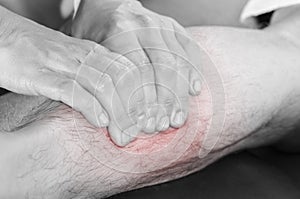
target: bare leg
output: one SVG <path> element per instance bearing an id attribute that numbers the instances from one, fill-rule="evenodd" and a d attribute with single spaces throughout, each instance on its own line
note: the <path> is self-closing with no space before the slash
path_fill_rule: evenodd
<path id="1" fill-rule="evenodd" d="M 283 39 L 275 34 L 259 31 L 225 28 L 194 28 L 190 30 L 203 50 L 201 57 L 205 66 L 204 77 L 206 81 L 201 96 L 191 99 L 189 119 L 184 127 L 176 130 L 172 129 L 152 137 L 141 137 L 125 148 L 119 148 L 112 144 L 105 129 L 96 129 L 92 127 L 84 120 L 82 116 L 63 105 L 49 113 L 45 117 L 10 134 L 1 134 L 0 145 L 4 150 L 0 151 L 1 170 L 5 171 L 0 178 L 0 197 L 22 198 L 26 195 L 31 198 L 42 195 L 46 198 L 81 198 L 102 197 L 137 188 L 167 181 L 178 178 L 199 170 L 230 152 L 274 142 L 286 134 L 288 130 L 292 129 L 299 120 L 300 109 L 299 104 L 299 66 L 294 64 L 299 62 L 299 47 Z M 288 54 L 291 61 L 285 59 Z M 277 59 L 274 63 L 274 55 Z"/>

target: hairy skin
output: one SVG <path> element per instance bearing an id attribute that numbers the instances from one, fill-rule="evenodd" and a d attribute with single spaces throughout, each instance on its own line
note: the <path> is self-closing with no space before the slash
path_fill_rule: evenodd
<path id="1" fill-rule="evenodd" d="M 0 174 L 0 198 L 40 198 L 41 194 L 45 198 L 102 198 L 121 192 L 155 184 L 178 178 L 199 170 L 220 158 L 234 151 L 275 142 L 292 130 L 299 119 L 300 108 L 299 103 L 299 64 L 299 47 L 280 35 L 273 32 L 227 28 L 191 28 L 190 31 L 203 49 L 202 59 L 205 66 L 204 74 L 205 82 L 201 95 L 191 99 L 190 114 L 186 125 L 179 129 L 172 129 L 152 137 L 147 137 L 143 135 L 131 144 L 123 148 L 116 147 L 108 137 L 105 129 L 96 129 L 90 126 L 81 115 L 64 105 L 40 106 L 47 108 L 42 111 L 38 111 L 34 118 L 27 117 L 28 125 L 11 133 L 0 134 L 0 146 L 4 148 L 0 152 Z M 24 107 L 33 104 L 42 99 L 33 98 L 31 102 L 24 103 Z M 20 98 L 11 93 L 9 98 Z M 34 121 L 36 116 L 38 120 Z"/>

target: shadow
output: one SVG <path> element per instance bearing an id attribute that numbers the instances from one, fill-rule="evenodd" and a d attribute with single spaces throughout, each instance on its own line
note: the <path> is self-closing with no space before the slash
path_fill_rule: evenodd
<path id="1" fill-rule="evenodd" d="M 277 151 L 270 148 L 263 148 L 252 151 L 245 151 L 228 156 L 215 163 L 201 171 L 184 178 L 174 181 L 125 193 L 110 197 L 109 199 L 169 199 L 180 199 L 184 198 L 195 199 L 197 198 L 202 199 L 270 199 L 300 199 L 300 154 L 289 154 Z"/>

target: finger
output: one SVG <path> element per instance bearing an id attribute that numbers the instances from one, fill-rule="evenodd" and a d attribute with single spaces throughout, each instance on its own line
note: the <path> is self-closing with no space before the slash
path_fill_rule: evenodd
<path id="1" fill-rule="evenodd" d="M 142 87 L 141 89 L 142 82 L 138 68 L 131 62 L 126 58 L 122 56 L 116 56 L 115 61 L 111 65 L 105 72 L 110 75 L 113 80 L 119 96 L 122 101 L 123 106 L 127 112 L 128 116 L 138 123 L 140 126 L 144 126 L 146 116 L 144 112 L 144 107 L 146 103 L 143 91 Z"/>
<path id="2" fill-rule="evenodd" d="M 175 98 L 182 99 L 182 92 L 177 87 L 177 82 L 181 84 L 180 80 L 178 76 L 181 71 L 180 64 L 177 63 L 179 59 L 176 58 L 176 53 L 183 54 L 179 47 L 174 44 L 174 40 L 170 40 L 169 36 L 168 31 L 164 31 L 160 28 L 152 28 L 143 33 L 146 33 L 141 35 L 141 41 L 143 41 L 142 45 L 147 47 L 146 51 L 151 61 L 155 67 L 156 82 L 157 86 L 158 103 L 162 105 L 165 109 L 170 119 L 170 124 L 177 127 L 176 121 L 171 116 L 172 112 L 178 113 L 181 111 L 177 110 L 181 106 L 176 106 Z"/>
<path id="3" fill-rule="evenodd" d="M 107 112 L 111 120 L 114 121 L 114 124 L 118 125 L 118 128 L 112 128 L 117 132 L 109 132 L 115 135 L 124 133 L 126 129 L 133 125 L 131 119 L 126 112 L 121 101 L 114 85 L 112 77 L 102 71 L 107 70 L 110 65 L 113 61 L 109 56 L 108 50 L 98 44 L 86 57 L 85 60 L 81 60 L 80 66 L 77 66 L 76 70 L 71 70 L 72 66 L 65 66 L 60 69 L 56 67 L 55 70 L 69 77 L 74 79 L 78 82 L 87 90 L 91 93 L 95 95 L 98 100 L 103 106 Z M 115 139 L 116 145 L 122 145 L 125 141 Z"/>
<path id="4" fill-rule="evenodd" d="M 189 79 L 188 81 L 189 70 L 188 68 L 181 65 L 180 64 L 177 77 L 176 98 L 176 104 L 174 108 L 171 117 L 171 126 L 175 128 L 179 128 L 183 126 L 186 120 L 188 115 L 189 101 Z"/>
<path id="5" fill-rule="evenodd" d="M 78 73 L 76 79 L 81 84 L 96 96 L 96 97 L 101 103 L 105 109 L 109 116 L 111 121 L 109 125 L 109 133 L 112 139 L 117 145 L 122 146 L 127 144 L 132 141 L 132 137 L 127 133 L 129 129 L 134 129 L 134 133 L 139 133 L 140 129 L 135 121 L 129 116 L 124 107 L 121 99 L 120 99 L 114 83 L 113 79 L 110 75 L 101 72 L 92 67 L 82 64 L 81 69 Z M 89 78 L 85 78 L 91 73 L 98 74 L 96 79 L 94 75 Z"/>
<path id="6" fill-rule="evenodd" d="M 131 32 L 124 32 L 109 38 L 105 40 L 102 44 L 111 50 L 111 51 L 119 53 L 127 58 L 137 66 L 140 73 L 141 80 L 142 84 L 142 88 L 144 93 L 145 105 L 144 105 L 147 109 L 147 121 L 144 126 L 143 131 L 148 132 L 155 132 L 155 119 L 156 111 L 154 106 L 157 102 L 157 95 L 155 85 L 154 71 L 152 66 L 147 56 L 141 46 L 134 32 L 130 31 Z"/>
<path id="7" fill-rule="evenodd" d="M 54 100 L 61 101 L 66 104 L 83 114 L 84 117 L 93 125 L 97 127 L 104 127 L 108 125 L 109 119 L 106 113 L 103 108 L 94 95 L 93 95 L 86 90 L 74 80 L 61 76 L 49 71 L 45 74 L 41 75 L 36 79 L 35 88 L 38 94 L 45 96 Z"/>
<path id="8" fill-rule="evenodd" d="M 135 137 L 135 135 L 133 138 L 132 134 L 137 135 L 141 130 L 135 121 L 132 120 L 128 115 L 120 99 L 117 95 L 116 91 L 113 91 L 113 84 L 111 79 L 107 77 L 105 79 L 104 77 L 99 81 L 99 85 L 104 85 L 104 89 L 97 90 L 97 96 L 100 98 L 104 96 L 105 94 L 105 99 L 101 100 L 103 104 L 103 105 L 108 108 L 106 109 L 110 116 L 112 122 L 109 125 L 109 129 L 108 127 L 109 133 L 110 135 L 115 144 L 119 146 L 124 146 L 131 142 Z"/>
<path id="9" fill-rule="evenodd" d="M 177 22 L 174 22 L 173 25 L 175 32 L 176 30 L 175 35 L 177 39 L 177 40 L 185 51 L 191 66 L 190 75 L 189 82 L 190 80 L 190 94 L 195 96 L 200 94 L 201 90 L 202 81 L 201 80 L 201 60 L 199 55 L 201 54 L 201 50 L 199 46 L 195 40 L 191 37 L 183 27 L 177 24 Z"/>
<path id="10" fill-rule="evenodd" d="M 135 65 L 129 60 L 123 56 L 109 51 L 103 52 L 103 49 L 99 47 L 94 50 L 93 54 L 90 54 L 88 58 L 84 61 L 88 66 L 92 67 L 101 72 L 109 75 L 112 79 L 117 94 L 120 99 L 122 104 L 130 119 L 138 122 L 138 125 L 143 126 L 145 117 L 144 110 L 145 100 L 143 90 L 139 88 L 141 85 L 141 80 L 139 71 Z M 102 54 L 101 59 L 100 59 L 99 55 Z"/>
<path id="11" fill-rule="evenodd" d="M 108 129 L 110 136 L 114 143 L 116 143 L 118 146 L 123 147 L 127 145 L 131 142 L 136 139 L 137 136 L 141 129 L 138 126 L 134 125 L 124 130 L 120 129 L 120 126 L 114 121 L 112 121 L 109 126 Z M 121 131 L 122 131 L 122 133 L 118 133 Z"/>
<path id="12" fill-rule="evenodd" d="M 189 85 L 189 72 L 190 68 L 187 60 L 187 56 L 184 50 L 178 42 L 175 36 L 175 31 L 171 29 L 172 25 L 166 25 L 164 26 L 169 28 L 167 29 L 161 29 L 161 33 L 163 37 L 166 44 L 174 56 L 176 61 L 177 67 L 176 84 L 175 91 L 174 91 L 176 95 L 176 104 L 173 110 L 171 117 L 171 126 L 177 128 L 181 127 L 184 123 L 186 119 L 188 111 Z M 169 23 L 170 22 L 166 22 L 164 23 Z"/>

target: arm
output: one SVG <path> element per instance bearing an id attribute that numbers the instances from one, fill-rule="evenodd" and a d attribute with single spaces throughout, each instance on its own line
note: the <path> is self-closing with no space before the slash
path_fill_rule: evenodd
<path id="1" fill-rule="evenodd" d="M 142 83 L 141 89 L 144 93 L 146 104 L 145 108 L 147 122 L 142 131 L 149 133 L 153 133 L 166 130 L 169 126 L 177 128 L 183 125 L 187 117 L 188 103 L 189 95 L 198 95 L 201 90 L 201 63 L 197 56 L 199 50 L 197 45 L 183 27 L 174 20 L 168 17 L 160 15 L 149 10 L 142 6 L 141 2 L 134 0 L 116 0 L 112 1 L 82 0 L 75 17 L 71 19 L 62 29 L 65 33 L 77 38 L 81 38 L 96 41 L 110 50 L 126 57 L 134 63 L 138 68 L 141 75 Z M 191 48 L 192 46 L 193 50 L 187 52 L 186 48 Z"/>
<path id="2" fill-rule="evenodd" d="M 124 148 L 119 148 L 112 144 L 104 129 L 98 130 L 93 128 L 78 114 L 63 105 L 43 119 L 13 133 L 6 150 L 1 150 L 4 164 L 0 164 L 8 171 L 3 178 L 2 189 L 9 190 L 6 186 L 17 188 L 3 194 L 16 194 L 18 189 L 20 198 L 25 195 L 34 196 L 41 194 L 49 198 L 73 197 L 77 198 L 102 197 L 129 190 L 178 178 L 203 168 L 223 156 L 234 151 L 269 144 L 275 142 L 288 133 L 299 121 L 300 108 L 299 99 L 300 94 L 299 83 L 299 46 L 285 37 L 275 32 L 226 28 L 195 28 L 189 29 L 204 51 L 199 55 L 206 65 L 204 73 L 205 77 L 205 83 L 202 94 L 191 101 L 189 118 L 185 126 L 177 130 L 171 129 L 156 136 L 139 138 L 133 143 Z M 11 151 L 10 156 L 3 155 L 4 151 Z M 28 185 L 19 190 L 20 184 Z"/>
<path id="3" fill-rule="evenodd" d="M 139 71 L 136 66 L 126 58 L 118 54 L 112 52 L 95 42 L 73 38 L 38 24 L 0 7 L 0 16 L 2 20 L 0 22 L 0 87 L 4 88 L 13 92 L 26 95 L 43 96 L 53 100 L 62 102 L 82 113 L 89 122 L 96 127 L 104 127 L 108 126 L 112 139 L 120 145 L 124 145 L 130 142 L 130 137 L 126 136 L 123 132 L 129 129 L 133 132 L 139 132 L 143 122 L 139 122 L 139 118 L 143 118 L 145 99 L 139 88 L 142 84 Z M 12 106 L 19 104 L 12 100 L 8 105 Z M 8 108 L 4 107 L 3 111 Z"/>
<path id="4" fill-rule="evenodd" d="M 74 76 L 75 71 L 79 71 L 87 57 L 98 45 L 92 42 L 82 41 L 66 36 L 59 32 L 52 30 L 20 16 L 0 6 L 0 59 L 1 63 L 0 70 L 0 87 L 20 94 L 44 96 L 54 100 L 61 101 L 80 111 L 89 118 L 91 123 L 97 125 L 94 116 L 86 112 L 86 105 L 83 109 L 83 103 L 72 99 L 75 93 L 71 88 L 78 88 L 77 93 L 85 97 L 87 101 L 97 99 L 88 92 L 96 88 L 88 88 L 82 84 L 79 79 Z M 101 107 L 100 103 L 95 103 L 97 107 Z"/>

